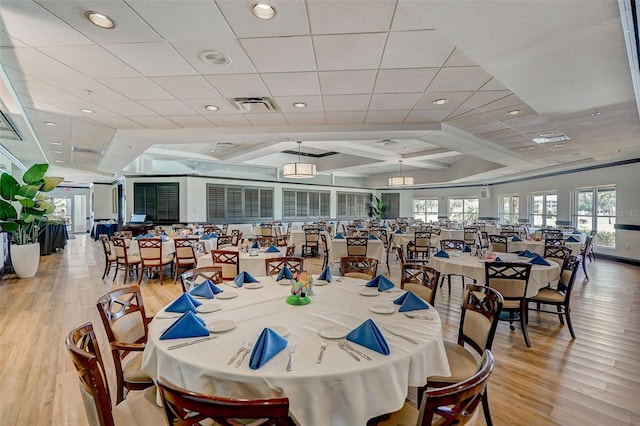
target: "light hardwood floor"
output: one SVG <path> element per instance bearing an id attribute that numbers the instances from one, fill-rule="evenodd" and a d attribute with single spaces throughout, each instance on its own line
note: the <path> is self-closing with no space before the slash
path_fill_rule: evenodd
<path id="1" fill-rule="evenodd" d="M 579 273 L 573 300 L 573 317 L 577 340 L 571 340 L 567 328 L 560 326 L 555 315 L 532 313 L 528 329 L 532 347 L 526 348 L 520 331 L 511 332 L 506 323 L 499 325 L 493 348 L 497 366 L 490 380 L 490 402 L 495 425 L 640 425 L 640 268 L 598 259 L 587 266 L 591 281 L 583 281 L 584 275 Z M 19 281 L 14 275 L 6 275 L 0 281 L 0 425 L 85 425 L 86 420 L 80 399 L 76 374 L 64 345 L 64 338 L 72 327 L 87 321 L 94 322 L 108 371 L 113 369 L 106 339 L 95 305 L 99 296 L 114 288 L 122 286 L 122 274 L 114 285 L 110 278 L 101 281 L 104 259 L 100 244 L 83 235 L 71 240 L 63 252 L 43 257 L 37 277 Z M 442 318 L 446 339 L 456 340 L 462 284 L 454 278 L 451 297 L 447 293 L 446 286 L 439 290 L 435 305 Z M 141 285 L 148 314 L 153 314 L 181 292 L 179 284 L 144 280 Z M 321 260 L 305 260 L 306 268 L 313 273 L 320 272 Z M 399 282 L 399 264 L 391 260 L 391 278 Z M 110 377 L 112 387 L 116 379 Z"/>

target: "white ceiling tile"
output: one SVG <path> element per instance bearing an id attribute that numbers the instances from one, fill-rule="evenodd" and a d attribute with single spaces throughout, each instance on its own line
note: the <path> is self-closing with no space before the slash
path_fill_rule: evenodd
<path id="1" fill-rule="evenodd" d="M 251 124 L 245 119 L 243 115 L 237 113 L 233 115 L 212 115 L 205 117 L 210 121 L 216 125 L 222 127 L 236 127 L 247 126 Z"/>
<path id="2" fill-rule="evenodd" d="M 155 128 L 160 129 L 170 129 L 179 128 L 179 126 L 171 121 L 163 117 L 159 116 L 149 116 L 139 117 L 133 116 L 128 118 L 148 128 L 153 129 Z"/>
<path id="3" fill-rule="evenodd" d="M 141 105 L 164 116 L 173 115 L 177 116 L 182 115 L 195 115 L 195 111 L 186 105 L 182 102 L 178 100 L 144 100 L 139 102 Z"/>
<path id="4" fill-rule="evenodd" d="M 202 116 L 197 115 L 187 116 L 180 116 L 166 115 L 166 118 L 172 121 L 181 127 L 186 128 L 204 128 L 213 127 L 216 126 L 206 118 Z"/>
<path id="5" fill-rule="evenodd" d="M 214 98 L 194 99 L 184 99 L 184 103 L 190 106 L 195 111 L 202 115 L 206 116 L 213 115 L 238 114 L 237 108 L 224 98 L 218 97 L 212 97 Z M 218 107 L 219 109 L 215 111 L 211 111 L 204 108 L 208 105 L 213 105 Z"/>
<path id="6" fill-rule="evenodd" d="M 479 111 L 491 111 L 505 108 L 518 106 L 524 102 L 517 96 L 513 94 L 508 94 L 510 95 L 501 97 L 494 101 L 478 107 Z"/>
<path id="7" fill-rule="evenodd" d="M 90 77 L 97 78 L 112 78 L 141 76 L 138 72 L 120 60 L 98 45 L 71 46 L 63 46 L 43 47 L 38 49 L 49 56 L 54 57 L 58 60 L 80 72 Z"/>
<path id="8" fill-rule="evenodd" d="M 18 82 L 14 83 L 13 87 L 16 92 L 23 95 L 28 96 L 35 100 L 40 100 L 46 102 L 80 102 L 80 99 L 62 90 L 38 80 L 30 80 L 32 81 Z"/>
<path id="9" fill-rule="evenodd" d="M 438 70 L 437 68 L 416 68 L 412 69 L 393 69 L 379 70 L 374 89 L 374 93 L 392 93 L 415 92 L 422 92 L 426 89 Z"/>
<path id="10" fill-rule="evenodd" d="M 480 90 L 483 91 L 507 91 L 506 87 L 495 78 L 490 79 L 485 85 L 482 86 Z"/>
<path id="11" fill-rule="evenodd" d="M 365 122 L 368 124 L 397 124 L 402 123 L 407 115 L 406 109 L 401 111 L 368 111 Z"/>
<path id="12" fill-rule="evenodd" d="M 477 66 L 478 64 L 474 62 L 462 53 L 462 51 L 457 47 L 451 54 L 444 64 L 445 67 L 454 67 L 473 66 Z"/>
<path id="13" fill-rule="evenodd" d="M 2 31 L 0 31 L 0 47 L 26 47 L 26 44 L 23 43 L 12 37 L 6 33 Z"/>
<path id="14" fill-rule="evenodd" d="M 323 100 L 325 111 L 366 111 L 368 108 L 370 99 L 370 95 L 329 95 L 323 97 Z"/>
<path id="15" fill-rule="evenodd" d="M 441 109 L 443 110 L 430 110 L 424 109 L 422 110 L 414 110 L 409 113 L 405 120 L 405 123 L 440 122 L 444 120 L 454 110 Z"/>
<path id="16" fill-rule="evenodd" d="M 83 102 L 58 102 L 57 105 L 77 117 L 91 119 L 96 119 L 96 117 L 110 117 L 120 115 L 112 111 L 97 105 L 90 102 L 85 101 Z M 88 114 L 80 110 L 85 108 L 93 110 L 95 112 L 92 114 Z"/>
<path id="17" fill-rule="evenodd" d="M 493 122 L 465 129 L 471 133 L 475 135 L 483 135 L 481 134 L 507 129 L 507 126 L 501 122 Z"/>
<path id="18" fill-rule="evenodd" d="M 324 113 L 317 112 L 305 113 L 295 113 L 285 113 L 285 117 L 290 125 L 314 125 L 325 124 L 326 122 Z"/>
<path id="19" fill-rule="evenodd" d="M 389 34 L 389 38 L 387 42 L 382 60 L 381 68 L 402 68 L 441 67 L 454 49 L 454 46 L 435 31 L 411 31 L 407 32 L 393 32 Z"/>
<path id="20" fill-rule="evenodd" d="M 475 92 L 425 92 L 417 102 L 414 108 L 417 109 L 434 109 L 438 110 L 442 109 L 453 110 L 457 108 Z M 443 105 L 434 105 L 433 102 L 440 99 L 448 99 L 447 103 Z"/>
<path id="21" fill-rule="evenodd" d="M 90 78 L 82 76 L 82 77 L 72 79 L 56 80 L 49 80 L 48 82 L 52 85 L 73 95 L 85 100 L 92 102 L 111 101 L 126 100 L 127 98 L 121 94 Z"/>
<path id="22" fill-rule="evenodd" d="M 340 70 L 377 69 L 382 55 L 386 38 L 386 33 L 373 33 L 371 34 L 339 35 L 313 36 L 313 41 L 316 54 L 318 70 Z"/>
<path id="23" fill-rule="evenodd" d="M 190 41 L 173 41 L 171 44 L 181 56 L 187 60 L 199 73 L 204 74 L 256 73 L 256 70 L 248 56 L 238 40 L 232 37 L 230 38 L 217 37 Z M 231 62 L 225 65 L 219 65 L 205 62 L 199 57 L 206 51 L 216 51 L 228 57 Z"/>
<path id="24" fill-rule="evenodd" d="M 155 77 L 150 79 L 176 98 L 189 99 L 196 99 L 210 97 L 221 97 L 220 93 L 213 88 L 209 81 L 201 76 L 169 76 L 165 77 Z"/>
<path id="25" fill-rule="evenodd" d="M 317 72 L 300 72 L 298 73 L 274 73 L 260 74 L 272 95 L 277 96 L 314 95 L 320 95 L 320 88 Z"/>
<path id="26" fill-rule="evenodd" d="M 312 71 L 316 71 L 315 59 L 313 55 L 313 49 L 310 36 L 298 37 L 262 38 L 242 39 L 241 43 L 255 66 L 261 72 L 281 72 Z"/>
<path id="27" fill-rule="evenodd" d="M 428 89 L 430 91 L 476 91 L 492 77 L 488 73 L 479 67 L 455 67 L 453 68 L 442 68 L 432 82 Z"/>
<path id="28" fill-rule="evenodd" d="M 4 66 L 3 68 L 6 73 L 9 80 L 9 81 L 13 82 L 17 82 L 26 81 L 34 78 L 27 75 L 13 68 L 8 66 Z M 0 59 L 2 56 L 2 51 L 0 48 Z"/>
<path id="29" fill-rule="evenodd" d="M 460 118 L 456 118 L 452 120 L 448 120 L 448 123 L 456 127 L 464 129 L 473 127 L 485 124 L 494 122 L 494 119 L 488 115 L 483 113 L 470 115 Z"/>
<path id="30" fill-rule="evenodd" d="M 137 102 L 133 101 L 118 101 L 114 102 L 101 102 L 100 105 L 124 117 L 135 116 L 154 116 L 158 114 L 148 109 L 141 105 Z"/>
<path id="31" fill-rule="evenodd" d="M 396 9 L 392 26 L 392 31 L 431 29 L 440 27 L 442 22 L 454 22 L 458 18 L 457 14 L 464 13 L 464 8 L 468 6 L 466 2 L 438 2 L 438 7 L 434 7 L 435 2 L 427 1 L 405 0 L 399 0 Z"/>
<path id="32" fill-rule="evenodd" d="M 165 42 L 153 42 L 149 43 L 136 43 L 114 44 L 104 45 L 110 52 L 130 65 L 138 71 L 147 76 L 193 75 L 197 73 L 194 68 L 179 55 L 171 45 Z"/>
<path id="33" fill-rule="evenodd" d="M 358 94 L 371 93 L 376 79 L 377 70 L 356 70 L 352 71 L 322 71 L 318 73 L 323 95 L 341 94 Z"/>
<path id="34" fill-rule="evenodd" d="M 364 111 L 344 111 L 334 112 L 328 111 L 325 113 L 325 117 L 327 124 L 364 124 L 367 112 L 363 110 Z"/>
<path id="35" fill-rule="evenodd" d="M 317 0 L 308 0 L 307 4 L 312 34 L 319 34 L 362 33 L 389 31 L 395 7 L 395 1 L 370 1 L 365 4 L 360 0 L 335 1 Z"/>
<path id="36" fill-rule="evenodd" d="M 270 94 L 267 88 L 261 79 L 258 74 L 240 74 L 236 75 L 206 75 L 205 77 L 224 97 L 254 97 L 269 96 Z"/>
<path id="37" fill-rule="evenodd" d="M 402 93 L 400 94 L 373 94 L 371 97 L 370 110 L 411 110 L 421 95 L 421 93 Z"/>
<path id="38" fill-rule="evenodd" d="M 287 125 L 288 123 L 284 115 L 279 113 L 270 113 L 268 114 L 245 114 L 245 118 L 254 126 L 266 126 Z"/>
<path id="39" fill-rule="evenodd" d="M 520 120 L 524 117 L 535 115 L 537 113 L 532 108 L 525 104 L 521 104 L 519 105 L 511 106 L 499 109 L 487 111 L 486 113 L 495 119 L 504 122 L 508 125 L 508 122 L 512 119 L 516 119 Z M 507 115 L 508 112 L 513 110 L 520 110 L 523 112 L 516 116 L 511 116 Z"/>
<path id="40" fill-rule="evenodd" d="M 264 37 L 287 36 L 305 35 L 309 34 L 308 20 L 305 7 L 305 2 L 298 0 L 270 0 L 269 4 L 276 9 L 276 14 L 274 18 L 269 20 L 264 20 L 256 18 L 251 11 L 251 6 L 256 2 L 253 0 L 215 0 L 218 6 L 234 32 L 239 38 L 248 37 Z"/>
<path id="41" fill-rule="evenodd" d="M 150 80 L 145 78 L 120 78 L 116 79 L 99 79 L 99 81 L 106 86 L 124 95 L 131 100 L 143 100 L 166 99 L 172 99 L 172 96 Z"/>
<path id="42" fill-rule="evenodd" d="M 8 65 L 28 75 L 44 81 L 51 80 L 58 80 L 80 78 L 84 77 L 82 74 L 54 59 L 33 48 L 0 48 L 0 55 L 3 65 Z"/>
<path id="43" fill-rule="evenodd" d="M 282 112 L 289 113 L 301 113 L 322 112 L 324 109 L 321 96 L 297 96 L 293 97 L 273 97 Z M 307 104 L 306 108 L 297 108 L 292 105 L 296 102 L 302 102 Z"/>
<path id="44" fill-rule="evenodd" d="M 477 109 L 496 101 L 512 94 L 508 91 L 479 91 L 470 96 L 460 107 L 467 108 L 472 108 Z"/>

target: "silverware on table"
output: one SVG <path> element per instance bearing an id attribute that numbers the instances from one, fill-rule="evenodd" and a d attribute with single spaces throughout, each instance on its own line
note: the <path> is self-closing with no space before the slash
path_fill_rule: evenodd
<path id="1" fill-rule="evenodd" d="M 171 350 L 188 346 L 216 338 L 216 336 L 210 336 L 203 338 L 194 340 L 187 342 L 175 345 L 170 346 L 166 349 Z"/>
<path id="2" fill-rule="evenodd" d="M 347 340 L 343 340 L 342 342 L 346 348 L 354 352 L 364 358 L 365 359 L 370 360 L 373 359 L 366 354 L 351 346 Z"/>
<path id="3" fill-rule="evenodd" d="M 253 343 L 248 343 L 246 348 L 242 354 L 240 358 L 238 358 L 238 360 L 235 366 L 238 367 L 241 365 L 246 357 L 251 351 L 253 347 Z"/>
<path id="4" fill-rule="evenodd" d="M 290 348 L 289 355 L 289 360 L 286 369 L 287 371 L 291 371 L 293 368 L 294 355 L 296 350 L 296 346 L 294 345 Z"/>
<path id="5" fill-rule="evenodd" d="M 179 318 L 184 314 L 170 315 L 166 315 L 158 314 L 153 317 L 153 319 L 175 319 Z"/>
<path id="6" fill-rule="evenodd" d="M 243 342 L 243 343 L 241 346 L 235 353 L 227 363 L 227 365 L 231 365 L 242 352 L 247 349 L 248 342 Z"/>
<path id="7" fill-rule="evenodd" d="M 359 363 L 360 359 L 357 355 L 352 352 L 346 347 L 342 341 L 338 341 L 338 344 L 340 348 L 346 352 L 353 358 L 357 361 L 358 361 Z"/>
<path id="8" fill-rule="evenodd" d="M 405 316 L 411 319 L 428 320 L 435 320 L 435 318 L 434 317 L 421 314 L 411 314 L 404 312 Z"/>
<path id="9" fill-rule="evenodd" d="M 401 338 L 410 342 L 410 343 L 417 344 L 419 342 L 412 338 L 399 333 L 385 327 L 382 327 L 383 329 L 391 334 Z"/>
<path id="10" fill-rule="evenodd" d="M 323 354 L 327 347 L 327 343 L 326 341 L 322 341 L 319 355 L 316 362 L 320 365 L 323 361 Z"/>

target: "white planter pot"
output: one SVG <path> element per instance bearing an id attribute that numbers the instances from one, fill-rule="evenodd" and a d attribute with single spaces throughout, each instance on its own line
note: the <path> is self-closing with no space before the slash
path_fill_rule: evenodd
<path id="1" fill-rule="evenodd" d="M 38 269 L 40 257 L 40 246 L 37 242 L 32 244 L 20 245 L 11 245 L 10 249 L 11 251 L 11 258 L 13 267 L 16 274 L 19 278 L 30 278 L 35 276 Z"/>

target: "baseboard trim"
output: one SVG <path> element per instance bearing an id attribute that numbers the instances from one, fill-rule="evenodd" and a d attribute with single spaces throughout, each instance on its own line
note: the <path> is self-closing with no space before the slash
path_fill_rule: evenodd
<path id="1" fill-rule="evenodd" d="M 632 265 L 636 266 L 640 266 L 640 260 L 626 258 L 613 255 L 599 253 L 595 253 L 596 260 L 597 259 L 603 259 L 610 260 L 618 262 Z"/>

